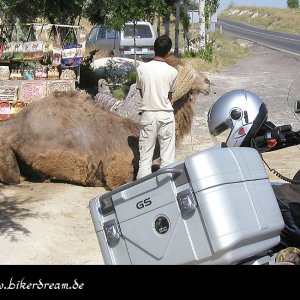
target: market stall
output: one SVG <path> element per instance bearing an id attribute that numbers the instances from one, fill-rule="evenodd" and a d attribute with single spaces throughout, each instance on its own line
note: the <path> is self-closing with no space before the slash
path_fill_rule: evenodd
<path id="1" fill-rule="evenodd" d="M 74 90 L 79 79 L 80 65 L 83 59 L 83 52 L 82 45 L 78 43 L 79 30 L 78 26 L 52 24 L 32 23 L 26 25 L 30 27 L 26 38 L 22 41 L 17 33 L 9 35 L 4 33 L 2 27 L 0 33 L 0 120 L 5 119 L 16 113 L 30 102 L 40 99 L 56 91 L 63 91 Z"/>

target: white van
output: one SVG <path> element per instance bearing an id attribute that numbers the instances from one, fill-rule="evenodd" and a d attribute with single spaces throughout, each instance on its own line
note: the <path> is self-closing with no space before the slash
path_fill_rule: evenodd
<path id="1" fill-rule="evenodd" d="M 121 31 L 110 30 L 106 29 L 102 26 L 97 25 L 93 27 L 87 38 L 86 44 L 85 46 L 87 51 L 100 50 L 105 50 L 109 51 L 112 50 L 115 56 L 118 56 L 130 58 L 134 58 L 134 23 L 126 23 L 124 29 Z M 135 37 L 136 45 L 136 52 L 137 58 L 144 59 L 150 59 L 154 57 L 154 43 L 156 38 L 156 34 L 150 22 L 138 21 L 136 25 L 136 33 Z"/>

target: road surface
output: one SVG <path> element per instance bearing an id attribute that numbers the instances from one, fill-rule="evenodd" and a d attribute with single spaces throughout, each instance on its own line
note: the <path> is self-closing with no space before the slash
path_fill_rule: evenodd
<path id="1" fill-rule="evenodd" d="M 221 29 L 224 33 L 231 35 L 235 37 L 246 39 L 263 45 L 270 48 L 279 50 L 296 55 L 300 56 L 300 35 L 296 35 L 279 32 L 272 31 L 255 27 L 248 24 L 243 23 L 231 20 L 219 19 L 217 23 L 217 27 Z"/>

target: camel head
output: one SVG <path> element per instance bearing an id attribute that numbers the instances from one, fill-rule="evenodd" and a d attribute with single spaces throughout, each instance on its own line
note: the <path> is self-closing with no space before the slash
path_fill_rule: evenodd
<path id="1" fill-rule="evenodd" d="M 190 66 L 188 65 L 181 59 L 171 55 L 164 60 L 170 65 L 177 69 L 179 73 L 177 81 L 177 88 L 173 96 L 174 101 L 181 99 L 184 95 L 188 94 L 192 96 L 192 100 L 195 100 L 200 93 L 203 93 L 204 95 L 208 95 L 210 91 L 210 82 L 204 73 L 200 73 Z"/>
<path id="2" fill-rule="evenodd" d="M 191 94 L 198 94 L 203 93 L 204 95 L 208 95 L 210 91 L 210 82 L 209 80 L 204 73 L 199 73 L 195 71 L 195 80 L 191 90 Z"/>

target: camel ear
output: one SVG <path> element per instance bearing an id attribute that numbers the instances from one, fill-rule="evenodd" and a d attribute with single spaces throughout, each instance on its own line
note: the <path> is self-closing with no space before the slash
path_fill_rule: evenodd
<path id="1" fill-rule="evenodd" d="M 5 184 L 19 184 L 20 182 L 20 172 L 16 158 L 16 157 L 14 153 L 10 147 L 4 144 L 0 144 L 0 182 L 1 182 Z"/>

